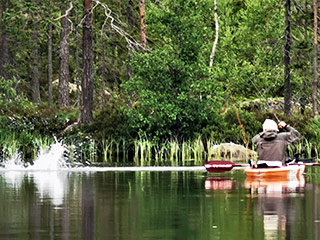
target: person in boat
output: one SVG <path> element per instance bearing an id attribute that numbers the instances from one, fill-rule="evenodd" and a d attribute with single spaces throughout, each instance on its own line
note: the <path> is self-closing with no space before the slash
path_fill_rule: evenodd
<path id="1" fill-rule="evenodd" d="M 275 121 L 270 119 L 266 119 L 263 124 L 263 132 L 260 133 L 253 137 L 253 143 L 255 144 L 258 155 L 257 167 L 267 167 L 284 166 L 286 162 L 287 158 L 287 150 L 289 145 L 295 141 L 300 137 L 300 133 L 295 129 L 281 120 L 278 125 Z"/>

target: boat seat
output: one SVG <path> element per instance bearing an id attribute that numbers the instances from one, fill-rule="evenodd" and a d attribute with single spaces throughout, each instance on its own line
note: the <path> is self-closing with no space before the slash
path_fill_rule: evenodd
<path id="1" fill-rule="evenodd" d="M 265 163 L 260 163 L 262 164 L 257 164 L 257 168 L 280 168 L 277 166 L 269 166 Z"/>

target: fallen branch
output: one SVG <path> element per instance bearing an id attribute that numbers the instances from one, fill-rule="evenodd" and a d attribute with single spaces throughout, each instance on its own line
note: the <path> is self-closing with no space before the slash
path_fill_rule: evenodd
<path id="1" fill-rule="evenodd" d="M 73 4 L 74 3 L 70 2 L 70 6 L 69 9 L 66 10 L 65 14 L 57 18 L 53 19 L 53 21 L 57 21 L 63 18 L 66 18 L 71 24 L 71 29 L 73 29 L 73 22 L 68 18 L 70 17 L 68 17 L 70 13 L 73 8 Z"/>
<path id="2" fill-rule="evenodd" d="M 70 5 L 69 9 L 67 9 L 65 14 L 53 20 L 56 21 L 57 21 L 65 17 L 68 18 L 70 12 L 73 8 L 73 5 L 71 1 L 70 4 Z"/>
<path id="3" fill-rule="evenodd" d="M 78 126 L 80 121 L 79 122 L 79 118 L 77 121 L 69 125 L 64 129 L 60 132 L 59 136 L 62 136 L 60 137 L 64 136 L 65 133 L 69 131 Z"/>
<path id="4" fill-rule="evenodd" d="M 104 11 L 106 18 L 102 26 L 102 30 L 100 31 L 104 31 L 103 30 L 107 24 L 108 20 L 110 20 L 110 24 L 111 28 L 123 37 L 124 37 L 128 45 L 128 47 L 131 51 L 135 49 L 138 49 L 145 50 L 143 46 L 139 43 L 129 34 L 120 27 L 117 25 L 123 25 L 121 22 L 111 15 L 113 14 L 112 10 L 108 7 L 108 5 L 97 0 L 92 0 L 96 3 L 95 5 L 91 10 L 91 12 L 99 5 L 104 8 L 105 11 Z M 83 18 L 81 22 L 84 20 Z"/>

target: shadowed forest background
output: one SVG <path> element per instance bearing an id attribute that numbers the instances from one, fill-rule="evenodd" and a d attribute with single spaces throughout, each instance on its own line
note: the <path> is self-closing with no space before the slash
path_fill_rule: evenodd
<path id="1" fill-rule="evenodd" d="M 310 158 L 312 153 L 317 155 L 320 147 L 320 122 L 318 116 L 318 1 L 290 0 L 240 0 L 126 0 L 42 1 L 0 0 L 0 136 L 1 160 L 10 157 L 17 153 L 22 154 L 23 158 L 32 161 L 41 145 L 50 146 L 55 137 L 69 146 L 71 158 L 82 161 L 131 162 L 142 164 L 202 164 L 210 155 L 211 146 L 230 141 L 252 149 L 251 138 L 261 130 L 261 125 L 265 118 L 280 119 L 295 127 L 304 137 L 291 150 Z"/>

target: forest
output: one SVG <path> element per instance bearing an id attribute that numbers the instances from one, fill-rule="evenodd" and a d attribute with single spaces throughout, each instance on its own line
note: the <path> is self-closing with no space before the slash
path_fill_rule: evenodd
<path id="1" fill-rule="evenodd" d="M 165 164 L 201 164 L 208 158 L 211 145 L 231 142 L 253 149 L 251 138 L 262 130 L 262 122 L 267 118 L 282 120 L 295 127 L 303 136 L 292 151 L 302 153 L 307 157 L 320 150 L 320 121 L 318 117 L 318 1 L 292 0 L 94 0 L 74 1 L 0 0 L 0 138 L 1 160 L 19 154 L 23 158 L 32 161 L 40 147 L 48 146 L 57 139 L 68 146 L 70 158 L 84 162 L 106 162 L 167 165 Z"/>

